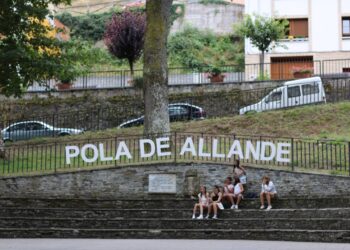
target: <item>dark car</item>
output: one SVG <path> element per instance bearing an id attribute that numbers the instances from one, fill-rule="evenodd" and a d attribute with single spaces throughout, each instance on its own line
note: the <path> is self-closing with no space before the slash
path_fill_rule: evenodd
<path id="1" fill-rule="evenodd" d="M 173 104 L 169 104 L 168 109 L 170 122 L 179 121 L 192 120 L 203 119 L 207 116 L 203 108 L 191 104 L 185 103 L 175 103 Z M 119 128 L 123 128 L 137 126 L 143 125 L 144 121 L 144 116 L 141 116 L 141 117 L 134 119 L 129 120 L 119 125 Z"/>

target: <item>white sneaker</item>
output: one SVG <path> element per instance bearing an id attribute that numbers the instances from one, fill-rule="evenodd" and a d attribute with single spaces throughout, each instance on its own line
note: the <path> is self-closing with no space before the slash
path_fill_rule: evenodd
<path id="1" fill-rule="evenodd" d="M 230 209 L 235 209 L 235 204 L 233 204 Z"/>
<path id="2" fill-rule="evenodd" d="M 238 205 L 237 206 L 236 204 L 235 209 L 238 209 Z"/>
<path id="3" fill-rule="evenodd" d="M 268 206 L 266 210 L 271 210 L 272 208 L 272 206 Z"/>
<path id="4" fill-rule="evenodd" d="M 265 207 L 263 204 L 261 207 L 260 205 L 260 208 L 261 210 L 266 208 Z"/>
<path id="5" fill-rule="evenodd" d="M 201 216 L 197 217 L 197 219 L 203 219 L 203 215 L 199 215 Z"/>
<path id="6" fill-rule="evenodd" d="M 209 213 L 205 218 L 205 219 L 209 219 Z"/>
<path id="7" fill-rule="evenodd" d="M 192 219 L 196 219 L 195 214 L 193 214 Z"/>
<path id="8" fill-rule="evenodd" d="M 215 215 L 211 218 L 214 219 L 218 219 L 217 216 L 218 215 Z"/>

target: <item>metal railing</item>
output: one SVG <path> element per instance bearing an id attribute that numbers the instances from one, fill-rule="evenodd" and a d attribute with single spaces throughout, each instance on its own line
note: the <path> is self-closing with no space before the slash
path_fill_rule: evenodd
<path id="1" fill-rule="evenodd" d="M 350 175 L 350 142 L 346 141 L 316 140 L 293 138 L 281 138 L 261 136 L 223 135 L 192 133 L 171 133 L 159 136 L 155 135 L 147 136 L 141 135 L 119 136 L 114 138 L 77 140 L 36 144 L 14 145 L 3 148 L 5 157 L 0 157 L 0 172 L 1 176 L 12 175 L 25 175 L 37 173 L 46 173 L 94 169 L 117 166 L 138 165 L 157 163 L 199 163 L 232 164 L 235 159 L 240 159 L 243 164 L 249 164 L 272 167 L 289 170 L 307 169 L 325 171 L 329 173 L 343 175 Z"/>
<path id="2" fill-rule="evenodd" d="M 302 63 L 309 66 L 305 68 L 312 70 L 304 76 L 306 77 L 311 75 L 324 76 L 350 76 L 350 59 L 338 59 L 340 60 L 308 61 L 273 62 L 264 64 L 264 73 L 261 75 L 260 64 L 230 65 L 219 67 L 223 77 L 219 78 L 213 78 L 208 72 L 210 68 L 203 66 L 200 71 L 188 68 L 169 68 L 168 77 L 168 85 L 175 85 L 208 84 L 214 82 L 235 83 L 261 81 L 286 80 L 295 79 L 294 72 L 300 70 L 302 71 L 306 69 L 298 69 Z M 77 78 L 69 89 L 83 89 L 124 88 L 133 86 L 133 78 L 143 77 L 143 70 L 135 70 L 132 78 L 131 70 L 116 70 L 114 71 L 102 71 L 90 72 L 83 76 Z M 44 91 L 55 91 L 60 90 L 56 81 L 50 80 L 43 85 L 35 84 L 28 89 L 28 92 Z"/>

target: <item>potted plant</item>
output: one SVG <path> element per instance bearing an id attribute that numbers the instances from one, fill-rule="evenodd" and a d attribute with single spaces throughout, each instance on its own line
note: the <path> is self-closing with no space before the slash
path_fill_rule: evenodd
<path id="1" fill-rule="evenodd" d="M 293 66 L 292 71 L 294 78 L 300 79 L 298 78 L 307 78 L 312 76 L 313 72 L 313 67 L 301 66 L 303 67 L 294 67 Z"/>
<path id="2" fill-rule="evenodd" d="M 60 90 L 66 90 L 70 89 L 73 84 L 73 81 L 76 79 L 66 76 L 68 77 L 63 77 L 57 80 L 59 81 L 56 85 L 57 89 Z"/>
<path id="3" fill-rule="evenodd" d="M 209 67 L 208 72 L 208 76 L 206 76 L 210 79 L 211 83 L 223 83 L 226 76 L 227 75 L 222 74 L 222 70 L 218 67 Z"/>

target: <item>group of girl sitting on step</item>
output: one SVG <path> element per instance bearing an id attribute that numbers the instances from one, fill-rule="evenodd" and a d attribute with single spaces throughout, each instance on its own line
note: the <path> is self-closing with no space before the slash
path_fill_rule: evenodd
<path id="1" fill-rule="evenodd" d="M 214 186 L 213 191 L 209 194 L 205 186 L 200 186 L 200 192 L 198 195 L 199 202 L 194 205 L 192 219 L 209 219 L 210 214 L 214 214 L 213 215 L 212 219 L 217 219 L 218 211 L 224 209 L 224 204 L 231 209 L 237 209 L 242 199 L 245 188 L 247 178 L 245 169 L 241 167 L 238 160 L 236 160 L 234 166 L 234 178 L 228 177 L 225 179 L 223 187 L 216 185 Z M 273 183 L 268 176 L 264 176 L 262 180 L 260 198 L 261 205 L 260 209 L 265 209 L 265 198 L 268 204 L 267 210 L 272 209 L 271 200 L 277 195 L 276 189 Z M 195 216 L 198 209 L 200 213 L 198 217 Z M 206 217 L 203 216 L 204 211 L 208 211 Z"/>

